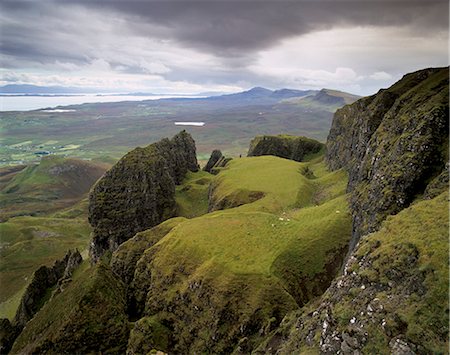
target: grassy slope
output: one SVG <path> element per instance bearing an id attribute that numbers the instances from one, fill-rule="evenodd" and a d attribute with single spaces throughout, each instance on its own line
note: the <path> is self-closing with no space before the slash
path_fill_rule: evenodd
<path id="1" fill-rule="evenodd" d="M 0 191 L 1 204 L 0 205 L 2 210 L 0 218 L 5 219 L 16 216 L 25 215 L 37 215 L 52 212 L 75 204 L 87 193 L 94 182 L 105 172 L 109 165 L 102 163 L 96 163 L 75 159 L 66 158 L 54 156 L 49 156 L 42 159 L 40 164 L 28 166 L 13 177 Z"/>
<path id="2" fill-rule="evenodd" d="M 262 191 L 266 195 L 258 201 L 231 209 L 217 212 L 182 223 L 160 242 L 164 245 L 165 253 L 176 255 L 190 251 L 196 260 L 211 260 L 224 266 L 233 273 L 243 274 L 254 273 L 269 276 L 282 270 L 273 270 L 274 263 L 288 249 L 292 252 L 287 256 L 292 263 L 297 257 L 300 261 L 298 266 L 302 273 L 312 275 L 323 270 L 324 261 L 331 250 L 344 247 L 350 235 L 350 224 L 345 193 L 346 179 L 345 173 L 339 172 L 327 173 L 322 162 L 300 163 L 270 156 L 235 159 L 217 177 L 219 187 L 215 191 L 216 195 L 225 196 L 241 190 Z M 301 173 L 307 165 L 320 176 L 310 180 Z M 322 196 L 320 201 L 315 201 L 318 195 Z M 334 186 L 335 191 L 330 191 L 330 185 Z M 167 255 L 157 256 L 163 260 Z"/>
<path id="3" fill-rule="evenodd" d="M 397 314 L 406 325 L 406 335 L 409 340 L 424 347 L 427 352 L 440 353 L 448 349 L 447 337 L 448 327 L 448 313 L 449 309 L 448 298 L 449 272 L 448 265 L 449 257 L 448 234 L 449 227 L 448 204 L 448 191 L 433 199 L 434 200 L 420 202 L 392 217 L 388 218 L 379 232 L 375 233 L 362 242 L 356 254 L 360 257 L 367 255 L 373 260 L 373 271 L 364 274 L 370 280 L 387 283 L 390 270 L 402 268 L 409 251 L 417 250 L 419 255 L 418 263 L 413 270 L 402 270 L 406 275 L 416 273 L 420 281 L 421 275 L 426 276 L 423 282 L 426 292 L 422 295 L 415 293 L 408 297 L 393 295 L 392 300 L 383 292 L 377 295 L 385 306 L 386 313 L 393 315 Z M 371 330 L 372 338 L 367 347 L 367 351 L 375 352 L 387 349 L 388 341 L 375 326 Z M 341 307 L 341 313 L 352 307 L 348 299 Z M 373 250 L 372 246 L 379 243 L 379 247 Z"/>
<path id="4" fill-rule="evenodd" d="M 184 317 L 189 326 L 175 325 L 180 346 L 176 351 L 187 351 L 183 346 L 192 346 L 198 350 L 212 346 L 215 351 L 227 351 L 225 343 L 209 344 L 212 336 L 220 338 L 221 331 L 233 336 L 239 333 L 238 326 L 256 317 L 261 324 L 267 325 L 274 313 L 279 316 L 305 302 L 322 291 L 330 281 L 345 251 L 351 232 L 345 190 L 347 177 L 343 172 L 327 172 L 320 157 L 310 162 L 301 163 L 270 156 L 234 159 L 214 179 L 216 197 L 224 197 L 245 191 L 259 191 L 264 193 L 264 197 L 254 202 L 230 209 L 218 211 L 185 221 L 174 228 L 158 243 L 147 251 L 138 264 L 135 280 L 139 287 L 148 282 L 152 283 L 150 294 L 143 288 L 138 298 L 141 302 L 148 297 L 147 310 L 150 314 L 160 307 L 175 307 L 173 312 L 159 314 L 162 318 L 166 317 L 177 324 L 177 314 Z M 214 312 L 225 312 L 226 308 L 230 314 L 239 314 L 232 324 L 228 321 L 221 329 L 209 329 L 208 320 L 218 317 Z M 206 309 L 203 298 L 189 288 L 198 282 L 203 283 L 205 288 L 209 288 L 208 297 L 214 306 Z M 191 307 L 180 304 L 180 293 L 191 298 Z M 149 282 L 148 267 L 158 270 L 158 275 Z M 190 308 L 195 306 L 204 309 L 203 315 L 199 317 Z M 193 345 L 186 339 L 200 332 Z M 309 170 L 309 178 L 303 174 L 307 166 Z M 304 289 L 298 290 L 298 283 L 303 283 Z"/>
<path id="5" fill-rule="evenodd" d="M 324 295 L 300 311 L 291 313 L 284 324 L 277 333 L 284 339 L 281 349 L 277 349 L 280 354 L 305 353 L 320 353 L 319 341 L 323 341 L 323 337 L 326 330 L 323 326 L 325 320 L 329 320 L 328 314 L 332 315 L 332 331 L 339 335 L 346 333 L 362 341 L 364 354 L 383 354 L 391 352 L 390 341 L 398 337 L 410 344 L 418 345 L 417 353 L 430 354 L 448 354 L 448 313 L 449 257 L 448 234 L 449 226 L 448 191 L 431 200 L 419 200 L 408 208 L 393 216 L 388 217 L 379 230 L 362 238 L 359 245 L 354 252 L 345 276 L 341 276 Z M 350 319 L 358 321 L 353 326 Z M 300 331 L 298 324 L 303 324 Z"/>
<path id="6" fill-rule="evenodd" d="M 176 187 L 176 193 L 175 198 L 177 205 L 177 216 L 191 218 L 202 215 L 208 212 L 208 194 L 209 184 L 212 178 L 211 174 L 201 171 L 195 173 L 188 171 L 188 172 L 182 184 Z"/>
<path id="7" fill-rule="evenodd" d="M 90 187 L 105 170 L 108 165 L 54 156 L 50 156 L 41 160 L 39 165 L 28 166 L 17 172 L 3 184 L 0 194 L 2 211 L 2 218 L 9 219 L 0 224 L 0 285 L 0 317 L 12 318 L 14 314 L 21 296 L 35 269 L 42 265 L 50 265 L 57 259 L 63 257 L 68 249 L 73 248 L 84 250 L 87 246 L 89 241 L 90 227 L 87 221 L 87 200 L 84 198 Z M 4 168 L 2 172 L 9 173 Z"/>
<path id="8" fill-rule="evenodd" d="M 46 353 L 91 353 L 95 352 L 124 353 L 129 331 L 128 321 L 125 311 L 126 306 L 124 285 L 120 282 L 106 266 L 101 263 L 90 268 L 85 261 L 84 266 L 74 274 L 73 280 L 64 292 L 57 295 L 51 302 L 46 304 L 27 325 L 14 344 L 12 353 Z"/>
<path id="9" fill-rule="evenodd" d="M 86 216 L 77 218 L 31 217 L 15 217 L 0 225 L 1 244 L 0 275 L 0 302 L 4 302 L 14 296 L 19 297 L 35 269 L 42 265 L 51 265 L 55 260 L 63 257 L 68 249 L 78 248 L 81 252 L 88 246 L 90 229 Z M 14 311 L 5 309 L 3 303 L 0 303 L 0 316 L 10 317 Z"/>

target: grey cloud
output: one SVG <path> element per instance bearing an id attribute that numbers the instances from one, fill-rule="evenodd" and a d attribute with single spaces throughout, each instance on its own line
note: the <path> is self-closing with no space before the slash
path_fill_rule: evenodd
<path id="1" fill-rule="evenodd" d="M 204 50 L 209 50 L 223 56 L 237 56 L 241 53 L 269 47 L 281 39 L 335 26 L 353 26 L 358 25 L 385 26 L 389 25 L 413 27 L 421 31 L 429 31 L 437 28 L 444 29 L 448 27 L 448 1 L 418 1 L 396 0 L 392 1 L 376 0 L 354 1 L 349 0 L 327 1 L 189 1 L 120 1 L 96 0 L 88 5 L 102 9 L 113 9 L 121 13 L 133 16 L 136 30 L 146 32 L 145 23 L 157 24 L 167 29 L 165 35 Z M 87 5 L 83 0 L 81 3 Z"/>
<path id="2" fill-rule="evenodd" d="M 8 69 L 48 68 L 50 72 L 55 62 L 70 63 L 81 66 L 99 58 L 107 61 L 116 72 L 142 75 L 146 71 L 134 59 L 143 52 L 135 49 L 147 42 L 138 40 L 149 38 L 172 43 L 174 47 L 185 47 L 199 53 L 213 54 L 218 62 L 207 68 L 190 64 L 186 67 L 176 61 L 161 63 L 170 66 L 170 72 L 160 74 L 169 81 L 184 81 L 196 83 L 267 85 L 275 88 L 283 85 L 282 78 L 269 77 L 263 72 L 250 72 L 247 67 L 257 60 L 259 51 L 271 48 L 285 39 L 335 27 L 340 28 L 360 26 L 384 26 L 407 27 L 408 31 L 433 36 L 439 31 L 448 31 L 448 0 L 411 1 L 407 0 L 311 0 L 307 1 L 271 0 L 243 0 L 239 1 L 221 0 L 197 1 L 185 0 L 151 1 L 99 0 L 35 1 L 1 0 L 0 5 L 0 37 L 1 67 Z M 397 72 L 405 70 L 405 62 L 399 67 L 398 60 L 389 58 L 383 68 L 378 68 L 379 57 L 359 61 L 373 72 L 387 69 Z M 358 69 L 359 63 L 349 62 L 346 66 Z M 407 65 L 414 68 L 416 62 Z"/>
<path id="3" fill-rule="evenodd" d="M 3 1 L 2 6 L 6 16 L 23 16 L 31 20 L 28 24 L 31 30 L 28 34 L 21 33 L 25 38 L 29 37 L 29 41 L 14 39 L 15 47 L 10 39 L 8 25 L 1 26 L 6 43 L 2 47 L 2 52 L 8 54 L 19 52 L 24 56 L 27 47 L 35 58 L 39 58 L 45 53 L 30 42 L 50 26 L 55 25 L 55 18 L 66 18 L 70 21 L 71 12 L 77 10 L 76 6 L 97 12 L 98 15 L 111 16 L 111 13 L 128 21 L 129 28 L 135 35 L 157 37 L 175 40 L 203 51 L 208 51 L 225 58 L 241 57 L 258 50 L 270 47 L 282 39 L 336 26 L 385 26 L 389 25 L 408 26 L 417 31 L 430 31 L 448 28 L 448 2 L 439 0 L 421 1 L 395 0 L 391 1 L 377 0 L 351 1 L 353 0 L 277 1 L 218 1 L 132 1 L 93 0 L 95 1 L 63 1 L 55 2 Z M 64 25 L 58 22 L 53 34 L 63 29 Z M 39 38 L 39 46 L 43 45 L 42 38 Z"/>

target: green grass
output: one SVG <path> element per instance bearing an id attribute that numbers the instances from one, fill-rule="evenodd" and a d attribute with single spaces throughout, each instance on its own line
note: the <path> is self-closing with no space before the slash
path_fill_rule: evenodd
<path id="1" fill-rule="evenodd" d="M 125 349 L 129 331 L 128 320 L 125 313 L 126 302 L 124 285 L 116 279 L 108 267 L 100 263 L 94 267 L 86 267 L 83 272 L 75 275 L 73 280 L 63 292 L 54 297 L 52 301 L 46 304 L 27 325 L 15 342 L 11 353 L 23 352 L 80 353 L 102 352 L 123 353 Z"/>
<path id="2" fill-rule="evenodd" d="M 318 319 L 309 315 L 321 304 L 330 304 L 326 310 L 322 308 L 322 317 L 324 312 L 331 312 L 337 322 L 336 329 L 338 333 L 354 331 L 354 326 L 350 324 L 350 319 L 356 317 L 368 335 L 361 352 L 371 354 L 382 354 L 390 352 L 389 342 L 394 337 L 401 335 L 407 342 L 419 346 L 418 352 L 426 354 L 444 354 L 448 352 L 449 303 L 448 298 L 449 276 L 449 245 L 448 190 L 432 200 L 421 200 L 393 216 L 388 217 L 383 223 L 380 230 L 363 237 L 354 253 L 356 259 L 349 270 L 350 276 L 345 279 L 343 294 L 337 290 L 310 304 L 302 311 L 303 331 L 291 333 L 290 338 L 284 345 L 289 349 L 293 343 L 296 348 L 307 345 L 303 342 L 311 328 L 321 331 L 321 325 L 317 323 Z M 376 299 L 384 307 L 369 315 L 367 306 Z M 345 291 L 346 286 L 350 282 L 351 288 Z"/>
<path id="3" fill-rule="evenodd" d="M 228 352 L 227 340 L 239 334 L 239 326 L 252 327 L 253 321 L 267 331 L 289 311 L 297 308 L 325 290 L 342 262 L 351 233 L 351 223 L 345 191 L 347 175 L 339 171 L 329 173 L 320 157 L 304 164 L 271 156 L 257 157 L 234 159 L 212 181 L 215 187 L 213 194 L 216 199 L 239 195 L 246 196 L 243 192 L 256 191 L 263 193 L 263 197 L 257 201 L 251 200 L 241 206 L 217 211 L 184 221 L 176 226 L 156 244 L 147 250 L 137 264 L 134 282 L 138 304 L 145 303 L 145 314 L 156 314 L 173 326 L 178 346 L 174 351 L 185 352 L 189 350 L 213 349 L 218 352 Z M 215 320 L 219 322 L 221 311 L 236 321 L 226 323 L 221 326 L 210 324 Z M 306 167 L 313 173 L 308 178 L 302 173 Z M 213 346 L 210 341 L 211 337 L 221 338 Z M 195 307 L 204 310 L 201 315 L 195 314 Z M 254 334 L 250 332 L 249 344 L 255 341 Z M 183 323 L 175 316 L 183 314 Z M 198 290 L 192 287 L 197 284 L 203 285 Z M 182 302 L 188 298 L 189 306 Z M 173 309 L 169 313 L 161 309 Z M 320 191 L 320 199 L 315 198 Z"/>
<path id="4" fill-rule="evenodd" d="M 226 168 L 221 171 L 214 183 L 216 186 L 214 193 L 214 198 L 218 201 L 238 191 L 246 191 L 263 192 L 265 196 L 252 204 L 248 204 L 238 207 L 239 212 L 253 211 L 270 212 L 278 212 L 282 210 L 294 207 L 299 203 L 297 194 L 300 189 L 307 191 L 312 189 L 312 182 L 301 174 L 300 171 L 304 164 L 289 160 L 270 156 L 261 156 L 235 159 L 229 162 Z"/>
<path id="5" fill-rule="evenodd" d="M 37 165 L 31 165 L 14 175 L 0 191 L 0 195 L 1 201 L 0 206 L 2 210 L 0 214 L 0 218 L 5 220 L 11 217 L 25 215 L 41 215 L 63 209 L 75 204 L 83 198 L 98 178 L 105 172 L 109 165 L 104 163 L 94 163 L 75 159 L 52 156 L 47 156 Z"/>
<path id="6" fill-rule="evenodd" d="M 321 249 L 327 250 L 343 248 L 350 235 L 350 220 L 345 191 L 347 177 L 343 171 L 328 172 L 321 159 L 308 163 L 301 163 L 270 156 L 235 159 L 216 177 L 214 194 L 220 198 L 232 194 L 236 190 L 262 191 L 265 195 L 262 199 L 238 207 L 212 213 L 185 222 L 176 227 L 159 243 L 175 255 L 186 252 L 181 249 L 188 248 L 199 259 L 213 259 L 234 273 L 260 273 L 271 276 L 272 263 L 287 249 L 294 249 L 306 254 L 298 258 L 305 261 L 301 267 L 306 273 L 313 274 L 322 270 L 326 253 L 321 253 Z M 301 168 L 307 166 L 312 170 L 316 179 L 308 179 L 301 174 Z M 311 207 L 305 208 L 298 208 L 302 205 Z M 315 251 L 310 249 L 316 245 Z"/>
<path id="7" fill-rule="evenodd" d="M 0 290 L 0 302 L 4 302 L 17 295 L 29 281 L 35 269 L 42 265 L 51 265 L 55 260 L 63 257 L 68 249 L 77 248 L 81 251 L 88 246 L 90 230 L 90 226 L 85 218 L 77 218 L 73 219 L 45 217 L 16 217 L 0 224 L 1 247 L 0 274 L 0 282 L 2 286 Z"/>
<path id="8" fill-rule="evenodd" d="M 417 270 L 406 270 L 410 272 L 424 273 L 426 276 L 424 282 L 426 289 L 425 295 L 417 295 L 401 300 L 401 305 L 392 303 L 387 300 L 386 311 L 392 313 L 397 312 L 402 320 L 407 324 L 406 336 L 413 342 L 422 345 L 431 352 L 438 353 L 448 349 L 446 342 L 448 329 L 448 312 L 449 308 L 448 299 L 449 271 L 448 267 L 449 257 L 448 234 L 449 227 L 448 206 L 448 191 L 432 200 L 420 202 L 401 212 L 396 216 L 388 218 L 381 230 L 370 237 L 359 250 L 358 254 L 369 253 L 370 245 L 379 241 L 382 245 L 372 253 L 373 266 L 378 278 L 382 280 L 388 268 L 401 267 L 406 257 L 404 250 L 417 249 L 419 256 Z"/>
<path id="9" fill-rule="evenodd" d="M 196 217 L 204 214 L 208 212 L 208 198 L 209 184 L 213 176 L 207 172 L 201 171 L 195 173 L 188 171 L 188 172 L 182 184 L 176 187 L 176 191 L 175 198 L 177 206 L 177 210 L 176 214 L 183 217 L 190 218 Z"/>

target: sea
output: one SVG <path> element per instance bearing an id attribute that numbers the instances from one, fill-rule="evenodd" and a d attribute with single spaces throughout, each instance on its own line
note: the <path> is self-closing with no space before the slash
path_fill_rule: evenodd
<path id="1" fill-rule="evenodd" d="M 203 96 L 175 95 L 153 95 L 149 96 L 139 95 L 134 96 L 134 95 L 88 94 L 78 94 L 74 95 L 70 94 L 64 95 L 60 94 L 56 95 L 6 95 L 2 94 L 0 97 L 0 111 L 24 111 L 44 109 L 51 109 L 60 106 L 74 105 L 86 103 L 101 103 L 110 102 L 133 101 L 156 100 L 164 98 L 188 98 L 192 97 L 199 98 Z"/>

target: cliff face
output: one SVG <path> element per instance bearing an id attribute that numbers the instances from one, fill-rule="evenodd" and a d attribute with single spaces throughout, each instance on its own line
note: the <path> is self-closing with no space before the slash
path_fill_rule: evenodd
<path id="1" fill-rule="evenodd" d="M 165 139 L 144 148 L 137 148 L 127 154 L 107 172 L 103 178 L 96 184 L 90 194 L 89 221 L 93 228 L 93 237 L 90 248 L 91 260 L 96 261 L 104 252 L 116 250 L 121 243 L 127 240 L 139 232 L 154 226 L 174 215 L 176 206 L 175 201 L 175 186 L 181 182 L 188 170 L 197 172 L 198 168 L 196 157 L 195 142 L 188 133 L 182 131 L 171 139 Z"/>
<path id="2" fill-rule="evenodd" d="M 258 136 L 251 141 L 248 156 L 254 156 L 271 155 L 302 162 L 306 155 L 317 153 L 322 149 L 323 144 L 315 140 L 304 137 L 299 137 L 284 135 L 278 136 Z"/>
<path id="3" fill-rule="evenodd" d="M 335 280 L 323 295 L 303 309 L 286 316 L 282 324 L 260 347 L 257 353 L 291 354 L 311 351 L 326 354 L 351 354 L 370 353 L 413 354 L 446 353 L 448 344 L 448 227 L 448 68 L 424 70 L 409 74 L 390 88 L 370 97 L 362 99 L 336 112 L 327 143 L 327 164 L 332 169 L 345 168 L 348 172 L 353 234 L 350 256 L 345 265 L 343 275 Z"/>
<path id="4" fill-rule="evenodd" d="M 387 90 L 381 90 L 378 94 L 360 100 L 337 111 L 328 137 L 326 158 L 330 169 L 345 168 L 349 173 L 349 181 L 348 190 L 352 192 L 351 202 L 354 242 L 361 236 L 378 229 L 381 223 L 388 215 L 397 213 L 406 207 L 419 195 L 423 194 L 429 182 L 442 173 L 448 176 L 445 167 L 447 157 L 449 119 L 448 110 L 448 68 L 424 70 L 409 74 Z M 442 192 L 442 188 L 434 194 Z"/>

